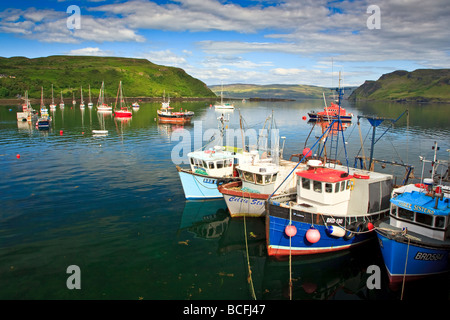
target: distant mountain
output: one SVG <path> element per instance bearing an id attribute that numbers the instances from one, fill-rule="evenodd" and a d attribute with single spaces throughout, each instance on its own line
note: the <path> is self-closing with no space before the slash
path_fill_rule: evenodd
<path id="1" fill-rule="evenodd" d="M 450 102 L 450 69 L 420 69 L 410 72 L 401 70 L 382 75 L 377 81 L 367 81 L 355 90 L 349 98 L 351 100 L 380 100 L 403 101 L 430 102 Z"/>
<path id="2" fill-rule="evenodd" d="M 302 99 L 323 99 L 323 92 L 327 98 L 333 94 L 334 90 L 329 88 L 306 85 L 287 85 L 277 84 L 265 85 L 243 84 L 230 84 L 226 85 L 223 85 L 223 95 L 227 98 L 248 99 L 289 99 L 293 100 Z M 220 85 L 208 86 L 216 95 L 220 96 L 222 86 Z"/>
<path id="3" fill-rule="evenodd" d="M 105 96 L 111 98 L 116 97 L 119 81 L 123 81 L 123 92 L 126 97 L 161 97 L 165 91 L 166 96 L 175 97 L 207 97 L 216 98 L 215 94 L 202 82 L 187 74 L 183 69 L 157 65 L 145 59 L 122 58 L 116 57 L 64 56 L 50 56 L 41 58 L 29 59 L 24 57 L 0 58 L 0 98 L 14 98 L 18 95 L 23 95 L 25 90 L 29 91 L 29 98 L 40 98 L 41 85 L 44 89 L 45 98 L 51 98 L 51 84 L 54 86 L 55 97 L 59 97 L 61 89 L 65 98 L 72 98 L 72 93 L 79 98 L 80 94 L 80 89 L 82 85 L 85 99 L 90 84 L 92 97 L 96 99 L 103 80 L 105 84 Z"/>

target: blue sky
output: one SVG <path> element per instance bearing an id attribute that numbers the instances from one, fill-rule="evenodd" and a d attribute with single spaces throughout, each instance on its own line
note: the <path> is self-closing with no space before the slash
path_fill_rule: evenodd
<path id="1" fill-rule="evenodd" d="M 144 58 L 158 64 L 180 67 L 193 76 L 210 85 L 223 83 L 284 84 L 306 84 L 324 86 L 337 86 L 339 70 L 343 76 L 343 86 L 359 86 L 366 80 L 377 80 L 382 74 L 401 69 L 411 71 L 421 68 L 450 68 L 450 7 L 447 0 L 345 0 L 341 1 L 311 0 L 180 0 L 176 1 L 140 0 L 87 0 L 83 1 L 65 0 L 18 0 L 0 2 L 0 57 L 23 56 L 31 58 L 53 55 L 88 55 Z M 71 4 L 80 7 L 80 29 L 68 29 L 67 21 L 75 16 L 66 10 Z M 379 11 L 367 10 L 372 5 L 376 5 Z M 371 25 L 377 24 L 377 28 L 368 28 L 368 19 Z"/>

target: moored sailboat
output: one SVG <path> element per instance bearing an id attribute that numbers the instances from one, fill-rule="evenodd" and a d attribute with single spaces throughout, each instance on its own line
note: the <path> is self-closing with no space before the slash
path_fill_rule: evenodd
<path id="1" fill-rule="evenodd" d="M 98 101 L 97 106 L 97 111 L 100 112 L 112 112 L 112 107 L 105 103 L 104 88 L 104 82 L 102 82 L 102 85 L 100 89 Z"/>
<path id="2" fill-rule="evenodd" d="M 132 116 L 132 112 L 125 104 L 124 98 L 123 96 L 122 81 L 120 81 L 117 95 L 115 105 L 114 112 L 114 116 L 117 118 L 131 118 Z M 119 104 L 118 102 L 117 100 L 119 100 Z M 119 108 L 116 107 L 119 106 Z"/>

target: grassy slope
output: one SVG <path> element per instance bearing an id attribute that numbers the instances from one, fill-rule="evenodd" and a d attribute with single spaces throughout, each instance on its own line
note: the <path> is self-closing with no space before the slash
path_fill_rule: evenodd
<path id="1" fill-rule="evenodd" d="M 224 97 L 237 98 L 268 98 L 291 99 L 323 99 L 323 92 L 327 96 L 331 94 L 331 90 L 328 88 L 304 85 L 279 85 L 275 84 L 271 85 L 262 85 L 240 84 L 223 85 Z M 222 85 L 216 85 L 214 86 L 210 86 L 210 89 L 219 96 L 221 91 Z"/>
<path id="2" fill-rule="evenodd" d="M 355 90 L 350 99 L 355 100 L 394 100 L 417 101 L 425 101 L 450 102 L 450 69 L 420 69 L 412 72 L 402 71 L 396 71 L 382 76 L 376 81 L 367 81 L 361 86 Z"/>
<path id="3" fill-rule="evenodd" d="M 123 83 L 124 95 L 131 97 L 161 97 L 164 92 L 172 97 L 215 97 L 214 93 L 201 81 L 192 77 L 180 68 L 168 67 L 154 64 L 144 59 L 107 57 L 67 56 L 52 56 L 42 58 L 30 59 L 22 57 L 4 58 L 0 57 L 0 74 L 9 76 L 0 78 L 0 98 L 14 98 L 17 94 L 22 95 L 25 90 L 29 90 L 29 96 L 35 98 L 40 97 L 40 87 L 44 86 L 44 94 L 47 99 L 51 94 L 51 84 L 54 85 L 55 96 L 59 97 L 61 89 L 65 97 L 72 97 L 72 91 L 75 92 L 76 97 L 80 97 L 80 85 L 83 89 L 85 98 L 88 94 L 88 85 L 90 85 L 92 97 L 97 97 L 102 81 L 105 81 L 106 96 L 115 98 L 120 79 Z"/>

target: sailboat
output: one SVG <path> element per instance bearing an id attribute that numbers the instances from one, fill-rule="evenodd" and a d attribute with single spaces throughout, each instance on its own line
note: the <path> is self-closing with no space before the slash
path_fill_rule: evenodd
<path id="1" fill-rule="evenodd" d="M 123 91 L 122 88 L 122 81 L 120 81 L 117 95 L 116 100 L 114 112 L 114 116 L 117 118 L 128 118 L 132 117 L 132 113 L 127 106 L 124 105 Z M 117 109 L 117 99 L 119 99 L 119 105 L 120 109 Z"/>
<path id="2" fill-rule="evenodd" d="M 80 104 L 80 108 L 83 109 L 85 108 L 85 104 L 83 99 L 83 95 L 82 86 L 80 87 L 81 99 Z"/>
<path id="3" fill-rule="evenodd" d="M 91 108 L 93 107 L 93 104 L 91 99 L 91 95 L 90 84 L 89 87 L 89 100 L 88 107 Z"/>
<path id="4" fill-rule="evenodd" d="M 97 107 L 97 111 L 100 112 L 110 112 L 112 111 L 112 107 L 105 103 L 104 96 L 104 82 L 102 82 L 102 86 L 101 86 L 98 100 Z"/>
<path id="5" fill-rule="evenodd" d="M 49 107 L 50 107 L 51 110 L 55 110 L 56 108 L 56 104 L 54 102 L 53 87 L 53 83 L 52 86 L 52 102 Z"/>
<path id="6" fill-rule="evenodd" d="M 215 104 L 215 109 L 234 109 L 234 105 L 229 103 L 224 103 L 223 100 L 223 85 L 222 83 L 221 96 L 221 100 L 220 104 Z"/>
<path id="7" fill-rule="evenodd" d="M 61 89 L 61 97 L 60 108 L 63 109 L 65 105 L 64 103 L 62 91 Z"/>
<path id="8" fill-rule="evenodd" d="M 41 87 L 41 104 L 40 109 L 41 117 L 37 120 L 36 124 L 36 128 L 41 129 L 49 129 L 51 118 L 48 113 L 48 109 L 45 107 L 43 95 L 43 87 Z"/>

